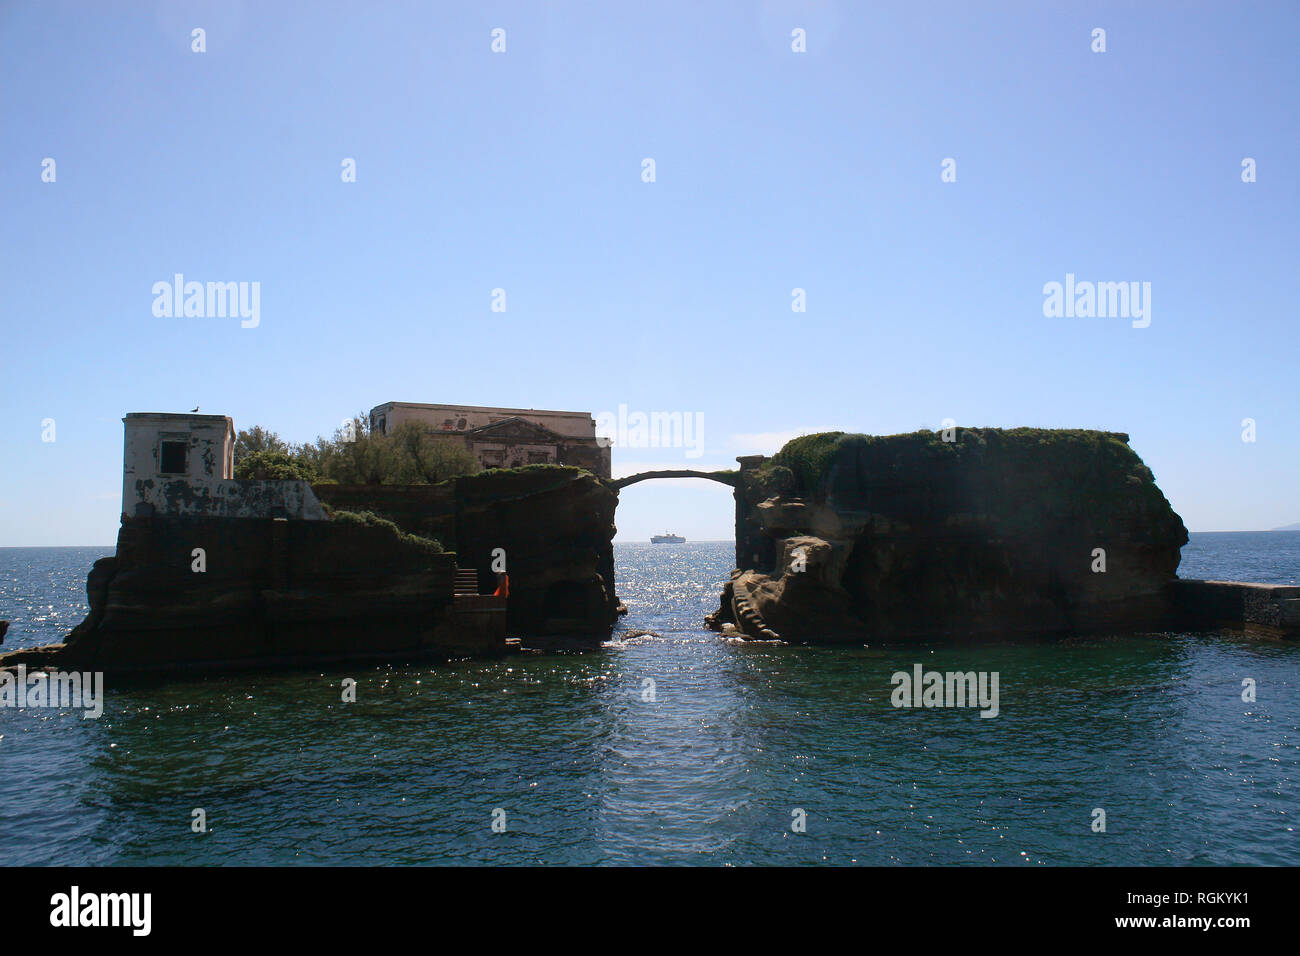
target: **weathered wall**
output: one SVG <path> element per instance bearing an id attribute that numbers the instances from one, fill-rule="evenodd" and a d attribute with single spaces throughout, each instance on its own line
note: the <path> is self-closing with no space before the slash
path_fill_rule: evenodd
<path id="1" fill-rule="evenodd" d="M 123 418 L 124 429 L 123 482 L 122 514 L 136 514 L 135 506 L 140 500 L 140 481 L 152 481 L 155 485 L 161 480 L 173 481 L 187 479 L 199 483 L 209 483 L 233 477 L 233 453 L 235 434 L 232 420 L 225 416 L 189 414 L 147 413 L 130 413 Z M 180 441 L 186 446 L 184 471 L 164 474 L 162 467 L 162 445 L 164 441 Z"/>
<path id="2" fill-rule="evenodd" d="M 200 481 L 192 479 L 137 479 L 135 493 L 136 505 L 132 516 L 161 515 L 224 518 L 285 518 L 303 520 L 324 520 L 326 515 L 310 484 L 299 480 L 228 480 Z"/>
<path id="3" fill-rule="evenodd" d="M 439 430 L 464 431 L 480 427 L 513 417 L 518 417 L 537 423 L 560 435 L 579 438 L 595 438 L 595 422 L 588 412 L 563 411 L 395 402 L 389 402 L 371 409 L 372 426 L 383 418 L 387 432 L 405 422 L 414 421 L 426 423 Z"/>

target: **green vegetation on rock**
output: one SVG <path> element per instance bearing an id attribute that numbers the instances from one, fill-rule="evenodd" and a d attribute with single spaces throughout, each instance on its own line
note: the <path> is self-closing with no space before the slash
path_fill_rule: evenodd
<path id="1" fill-rule="evenodd" d="M 330 510 L 329 515 L 330 520 L 342 524 L 359 525 L 387 530 L 399 541 L 419 547 L 431 553 L 442 553 L 444 549 L 440 541 L 404 532 L 394 522 L 369 511 L 355 512 Z"/>
<path id="2" fill-rule="evenodd" d="M 1074 522 L 1085 516 L 1098 531 L 1123 524 L 1136 512 L 1144 513 L 1159 533 L 1186 534 L 1147 467 L 1127 443 L 1127 434 L 1085 429 L 996 428 L 955 428 L 946 442 L 943 433 L 929 430 L 886 436 L 830 432 L 794 438 L 746 480 L 756 498 L 776 493 L 820 502 L 832 497 L 842 508 L 883 514 L 905 522 L 938 520 L 943 515 L 973 514 L 997 519 L 1006 532 L 1029 533 L 1044 522 Z M 786 480 L 782 469 L 789 469 L 794 482 Z"/>
<path id="3" fill-rule="evenodd" d="M 845 436 L 845 432 L 825 432 L 801 436 L 786 443 L 778 453 L 765 463 L 762 470 L 768 473 L 777 468 L 785 468 L 794 476 L 796 488 L 806 495 L 818 487 L 825 476 L 833 460 L 841 439 Z"/>

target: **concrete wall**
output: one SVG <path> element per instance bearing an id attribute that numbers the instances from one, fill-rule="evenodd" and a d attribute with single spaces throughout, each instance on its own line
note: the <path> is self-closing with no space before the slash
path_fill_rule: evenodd
<path id="1" fill-rule="evenodd" d="M 1288 640 L 1300 640 L 1300 586 L 1180 579 L 1171 585 L 1182 626 L 1197 629 L 1221 627 L 1238 628 Z"/>

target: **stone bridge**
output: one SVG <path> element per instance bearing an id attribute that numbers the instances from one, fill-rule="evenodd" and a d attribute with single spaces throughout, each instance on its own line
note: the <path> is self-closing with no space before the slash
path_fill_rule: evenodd
<path id="1" fill-rule="evenodd" d="M 688 470 L 665 470 L 640 473 L 618 479 L 605 481 L 607 485 L 617 491 L 632 484 L 648 479 L 693 477 L 716 481 L 734 487 L 738 485 L 738 473 L 734 471 L 717 471 L 711 472 Z"/>

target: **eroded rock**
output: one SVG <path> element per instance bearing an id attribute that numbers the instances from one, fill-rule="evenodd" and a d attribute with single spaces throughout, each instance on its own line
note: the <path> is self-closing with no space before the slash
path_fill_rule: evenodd
<path id="1" fill-rule="evenodd" d="M 749 637 L 815 642 L 867 642 L 1135 630 L 1161 627 L 1172 619 L 1170 589 L 1188 533 L 1123 434 L 1096 431 L 960 429 L 948 441 L 932 432 L 882 437 L 832 433 L 795 439 L 770 461 L 748 463 L 738 492 L 737 557 L 740 570 L 727 585 L 711 625 L 733 624 Z M 776 483 L 788 489 L 778 496 L 768 494 Z M 766 474 L 780 467 L 793 479 Z"/>

